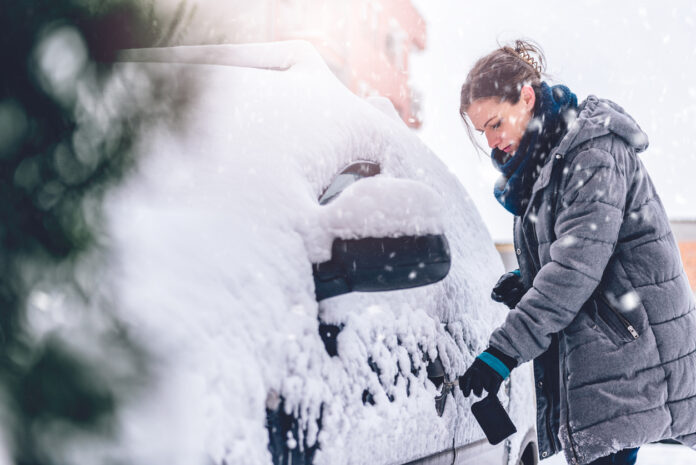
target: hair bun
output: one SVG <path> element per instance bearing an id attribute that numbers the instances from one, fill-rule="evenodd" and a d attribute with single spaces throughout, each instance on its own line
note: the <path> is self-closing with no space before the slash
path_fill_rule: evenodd
<path id="1" fill-rule="evenodd" d="M 540 76 L 543 72 L 543 64 L 536 60 L 529 52 L 536 53 L 540 58 L 540 60 L 543 60 L 539 52 L 538 48 L 531 44 L 525 41 L 519 40 L 515 40 L 515 46 L 514 50 L 518 57 L 533 68 Z"/>

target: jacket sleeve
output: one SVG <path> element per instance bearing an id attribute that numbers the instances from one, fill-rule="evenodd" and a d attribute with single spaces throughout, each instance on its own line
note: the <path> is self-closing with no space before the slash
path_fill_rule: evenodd
<path id="1" fill-rule="evenodd" d="M 617 156 L 599 148 L 590 148 L 579 153 L 563 167 L 565 175 L 560 187 L 560 202 L 554 225 L 555 239 L 550 245 L 550 261 L 542 266 L 534 280 L 532 287 L 509 314 L 504 322 L 491 336 L 490 345 L 513 357 L 520 363 L 533 359 L 543 353 L 550 344 L 552 335 L 566 328 L 573 320 L 583 305 L 590 297 L 600 282 L 605 268 L 614 250 L 622 223 L 629 187 L 624 163 L 617 162 Z M 626 154 L 622 152 L 618 158 L 625 158 Z M 618 151 L 627 152 L 624 146 Z"/>

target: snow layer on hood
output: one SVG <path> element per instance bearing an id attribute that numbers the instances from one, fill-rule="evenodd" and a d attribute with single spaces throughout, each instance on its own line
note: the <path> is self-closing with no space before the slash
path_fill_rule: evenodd
<path id="1" fill-rule="evenodd" d="M 161 384 L 124 414 L 124 427 L 139 463 L 191 464 L 204 456 L 217 463 L 270 464 L 265 411 L 284 399 L 284 409 L 299 419 L 301 435 L 288 443 L 320 445 L 314 464 L 389 463 L 406 461 L 484 437 L 468 411 L 472 400 L 463 398 L 458 390 L 448 399 L 444 416 L 438 418 L 434 406 L 435 386 L 427 380 L 424 357 L 440 357 L 450 380 L 463 373 L 476 354 L 485 348 L 489 334 L 504 318 L 506 308 L 490 300 L 490 290 L 504 268 L 473 203 L 455 177 L 405 126 L 347 91 L 329 74 L 324 65 L 291 67 L 285 71 L 202 64 L 138 63 L 123 66 L 165 68 L 173 76 L 197 84 L 189 110 L 173 124 L 148 129 L 139 147 L 143 157 L 139 173 L 110 198 L 108 205 L 114 262 L 111 278 L 121 297 L 120 308 L 132 331 L 158 355 Z M 401 291 L 339 296 L 316 304 L 311 264 L 329 257 L 332 237 L 440 233 L 448 235 L 453 265 L 447 278 L 434 285 Z M 321 207 L 316 199 L 341 169 L 358 159 L 379 162 L 381 175 L 357 182 L 331 203 Z M 342 325 L 336 358 L 328 356 L 318 332 L 319 320 Z M 511 397 L 531 404 L 529 372 L 516 369 Z M 516 407 L 512 417 L 521 432 L 534 419 Z M 376 405 L 363 405 L 363 392 L 372 394 Z"/>

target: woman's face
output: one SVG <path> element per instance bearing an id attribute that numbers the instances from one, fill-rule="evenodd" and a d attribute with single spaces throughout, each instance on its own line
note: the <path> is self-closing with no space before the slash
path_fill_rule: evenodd
<path id="1" fill-rule="evenodd" d="M 514 154 L 518 147 L 521 139 L 532 117 L 535 99 L 534 90 L 529 86 L 524 86 L 521 91 L 521 96 L 517 103 L 513 104 L 494 97 L 476 100 L 470 104 L 467 114 L 477 131 L 486 136 L 488 144 L 491 149 L 496 148 L 510 154 Z"/>

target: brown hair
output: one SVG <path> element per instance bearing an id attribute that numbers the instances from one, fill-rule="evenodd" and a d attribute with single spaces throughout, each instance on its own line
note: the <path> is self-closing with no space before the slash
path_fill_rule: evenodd
<path id="1" fill-rule="evenodd" d="M 542 76 L 545 70 L 545 58 L 542 50 L 538 45 L 530 41 L 516 40 L 514 46 L 508 45 L 502 46 L 477 61 L 469 72 L 461 89 L 460 114 L 465 123 L 470 140 L 478 147 L 480 147 L 474 135 L 474 130 L 466 114 L 471 103 L 479 99 L 494 98 L 514 104 L 519 101 L 521 89 L 524 85 L 529 85 L 534 89 L 538 99 Z"/>

